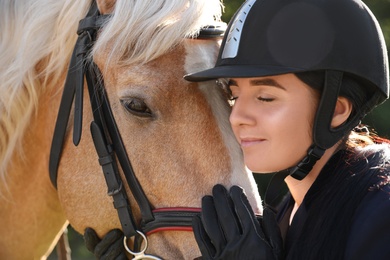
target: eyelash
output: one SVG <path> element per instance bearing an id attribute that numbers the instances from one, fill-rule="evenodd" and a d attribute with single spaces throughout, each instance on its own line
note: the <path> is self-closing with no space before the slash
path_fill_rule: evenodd
<path id="1" fill-rule="evenodd" d="M 239 97 L 235 97 L 231 95 L 228 97 L 229 102 L 230 101 L 234 101 Z"/>
<path id="2" fill-rule="evenodd" d="M 271 102 L 275 99 L 271 98 L 263 98 L 259 97 L 258 100 L 265 102 Z"/>
<path id="3" fill-rule="evenodd" d="M 224 87 L 226 93 L 228 97 L 228 102 L 229 102 L 231 106 L 233 106 L 236 99 L 238 99 L 239 98 L 234 96 L 233 97 L 232 92 L 228 84 L 226 87 L 225 85 L 225 89 Z M 266 102 L 270 102 L 274 101 L 274 98 L 265 98 L 259 97 L 257 98 L 259 101 Z"/>
<path id="4" fill-rule="evenodd" d="M 272 98 L 265 98 L 260 97 L 256 98 L 260 101 L 265 102 L 271 102 L 275 100 Z M 232 102 L 233 102 L 237 99 L 239 98 L 237 97 L 231 96 L 227 99 Z"/>

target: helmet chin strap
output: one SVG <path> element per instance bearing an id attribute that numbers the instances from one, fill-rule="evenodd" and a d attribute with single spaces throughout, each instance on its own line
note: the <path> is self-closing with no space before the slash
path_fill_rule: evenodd
<path id="1" fill-rule="evenodd" d="M 323 149 L 313 144 L 309 149 L 307 155 L 299 162 L 297 166 L 277 172 L 274 175 L 269 183 L 265 194 L 264 201 L 264 205 L 276 213 L 277 211 L 278 205 L 281 199 L 285 195 L 281 192 L 284 188 L 285 184 L 284 179 L 289 175 L 298 180 L 304 179 L 309 173 L 312 169 L 316 162 L 321 158 L 324 153 L 326 149 Z"/>
<path id="2" fill-rule="evenodd" d="M 310 172 L 313 168 L 315 164 L 323 155 L 326 150 L 335 144 L 350 130 L 355 123 L 355 120 L 348 121 L 340 127 L 333 129 L 330 127 L 343 77 L 343 73 L 338 71 L 328 70 L 325 73 L 325 80 L 320 102 L 316 114 L 313 130 L 313 145 L 309 147 L 307 154 L 296 166 L 276 173 L 275 174 L 268 185 L 264 200 L 265 206 L 271 209 L 275 212 L 277 211 L 277 205 L 279 201 L 284 184 L 284 179 L 289 175 L 298 180 L 303 180 Z"/>
<path id="3" fill-rule="evenodd" d="M 298 180 L 301 180 L 305 178 L 309 173 L 312 169 L 315 164 L 323 155 L 326 149 L 320 148 L 320 147 L 316 145 L 312 145 L 309 149 L 307 155 L 299 162 L 297 166 L 294 167 L 289 170 L 289 175 L 294 178 Z"/>
<path id="4" fill-rule="evenodd" d="M 331 124 L 337 101 L 342 83 L 343 76 L 343 72 L 331 70 L 325 70 L 325 80 L 321 97 L 314 121 L 313 130 L 313 145 L 309 148 L 306 156 L 294 167 L 289 170 L 289 175 L 298 180 L 304 179 L 312 169 L 314 165 L 323 155 L 326 149 L 330 148 L 343 138 L 344 135 L 356 125 L 355 120 L 349 120 L 341 126 L 336 128 L 332 128 Z"/>

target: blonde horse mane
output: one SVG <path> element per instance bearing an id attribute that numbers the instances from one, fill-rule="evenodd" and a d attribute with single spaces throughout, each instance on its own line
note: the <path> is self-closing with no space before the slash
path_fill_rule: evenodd
<path id="1" fill-rule="evenodd" d="M 165 53 L 185 38 L 190 38 L 196 36 L 201 27 L 213 24 L 220 21 L 222 4 L 217 0 L 178 0 L 174 1 L 170 0 L 159 1 L 153 0 L 145 0 L 141 1 L 117 1 L 113 12 L 113 16 L 105 26 L 104 30 L 99 37 L 99 39 L 95 45 L 94 52 L 104 51 L 107 44 L 111 44 L 109 52 L 109 63 L 124 65 L 125 66 L 134 63 L 145 63 L 156 58 Z"/>
<path id="2" fill-rule="evenodd" d="M 67 68 L 72 50 L 77 37 L 76 32 L 79 20 L 85 16 L 90 5 L 90 1 L 60 0 L 1 0 L 0 5 L 0 134 L 0 182 L 5 183 L 7 169 L 15 149 L 21 146 L 22 138 L 32 118 L 35 114 L 41 93 L 46 90 L 57 88 L 61 77 Z M 137 1 L 119 0 L 115 2 L 115 8 L 99 38 L 95 45 L 93 53 L 108 50 L 108 62 L 125 65 L 137 62 L 144 63 L 154 59 L 167 52 L 186 37 L 195 37 L 201 27 L 220 21 L 222 3 L 218 0 L 141 0 Z M 111 48 L 106 48 L 109 43 Z"/>

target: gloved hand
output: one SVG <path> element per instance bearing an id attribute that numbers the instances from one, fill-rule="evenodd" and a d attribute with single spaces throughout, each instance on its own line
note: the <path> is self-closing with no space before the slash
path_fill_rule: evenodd
<path id="1" fill-rule="evenodd" d="M 266 207 L 263 212 L 263 218 L 258 221 L 242 189 L 237 186 L 233 186 L 228 194 L 227 190 L 221 185 L 216 185 L 213 189 L 213 196 L 205 196 L 202 200 L 202 212 L 201 217 L 195 216 L 193 222 L 193 228 L 195 237 L 202 255 L 202 259 L 211 260 L 243 259 L 247 260 L 251 259 L 264 260 L 278 260 L 282 259 L 282 252 L 283 244 L 279 228 L 277 223 L 275 213 Z"/>
<path id="2" fill-rule="evenodd" d="M 123 243 L 124 235 L 122 231 L 118 229 L 114 229 L 110 231 L 101 239 L 99 238 L 94 229 L 90 228 L 85 228 L 84 239 L 87 249 L 94 254 L 97 259 L 104 260 L 123 260 L 128 259 L 126 256 L 126 252 Z"/>

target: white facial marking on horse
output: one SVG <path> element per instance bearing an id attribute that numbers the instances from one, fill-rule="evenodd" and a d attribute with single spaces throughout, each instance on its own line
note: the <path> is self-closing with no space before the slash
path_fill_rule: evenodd
<path id="1" fill-rule="evenodd" d="M 230 108 L 227 104 L 226 98 L 220 92 L 214 81 L 199 82 L 199 89 L 203 92 L 211 107 L 220 129 L 223 140 L 230 154 L 230 164 L 232 165 L 226 167 L 231 169 L 232 173 L 230 181 L 233 184 L 242 186 L 245 190 L 250 191 L 257 190 L 256 184 L 246 180 L 247 176 L 253 174 L 244 166 L 242 152 L 231 129 L 230 122 L 229 123 Z M 191 44 L 186 45 L 187 57 L 186 55 L 185 69 L 186 73 L 190 73 L 206 69 L 214 66 L 216 57 L 215 49 L 214 45 L 195 45 Z M 249 199 L 255 211 L 260 212 L 263 210 L 258 206 L 261 199 L 259 195 L 249 193 Z M 214 52 L 215 55 L 210 55 Z"/>

